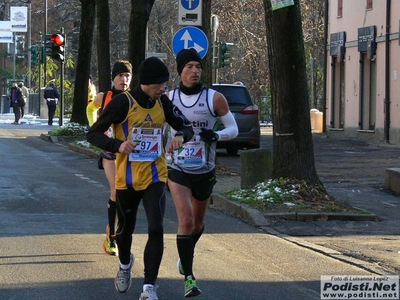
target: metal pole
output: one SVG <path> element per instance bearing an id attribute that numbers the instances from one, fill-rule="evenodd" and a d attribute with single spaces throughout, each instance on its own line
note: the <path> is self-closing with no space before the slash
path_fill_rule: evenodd
<path id="1" fill-rule="evenodd" d="M 147 59 L 148 47 L 148 25 L 146 25 L 146 34 L 145 49 L 146 57 Z"/>
<path id="2" fill-rule="evenodd" d="M 44 15 L 45 13 L 44 20 L 44 27 L 43 40 L 43 44 L 44 48 L 46 44 L 47 24 L 47 0 L 44 0 Z M 45 53 L 43 53 L 44 66 L 43 71 L 44 69 L 44 85 L 48 84 L 47 83 L 46 72 L 47 74 L 47 57 Z"/>
<path id="3" fill-rule="evenodd" d="M 30 49 L 31 45 L 31 1 L 29 1 L 28 10 L 28 49 Z M 27 78 L 27 85 L 30 89 L 31 87 L 31 75 L 32 71 L 31 60 L 31 51 L 28 51 L 28 70 L 29 70 Z"/>
<path id="4" fill-rule="evenodd" d="M 328 61 L 327 57 L 328 53 L 327 51 L 328 31 L 329 7 L 329 0 L 325 0 L 324 15 L 324 37 L 323 42 L 324 48 L 323 46 L 324 51 L 323 68 L 323 85 L 322 98 L 323 104 L 322 102 L 323 112 L 323 132 L 326 132 L 326 125 L 327 103 L 327 67 Z M 332 97 L 331 100 L 333 99 Z"/>
<path id="5" fill-rule="evenodd" d="M 39 79 L 38 85 L 39 91 L 38 89 L 39 103 L 39 117 L 41 117 L 41 92 L 42 82 L 41 69 L 42 62 L 41 64 L 41 59 L 39 59 L 39 75 L 38 79 Z M 43 47 L 39 47 L 39 57 L 42 57 L 43 53 L 42 52 Z M 40 36 L 40 41 L 41 39 L 41 34 Z"/>
<path id="6" fill-rule="evenodd" d="M 14 31 L 13 33 L 13 80 L 16 80 L 16 53 L 17 49 L 16 44 L 16 36 Z"/>
<path id="7" fill-rule="evenodd" d="M 41 88 L 42 82 L 41 82 L 42 80 L 40 75 L 41 73 L 41 63 L 39 63 L 39 84 L 38 82 L 39 87 L 38 96 L 39 96 L 38 103 L 39 103 L 38 108 L 39 111 L 38 112 L 39 117 L 41 117 Z"/>
<path id="8" fill-rule="evenodd" d="M 218 50 L 217 43 L 217 32 L 219 25 L 219 20 L 217 15 L 213 14 L 211 17 L 211 29 L 213 33 L 213 52 L 212 61 L 213 79 L 213 83 L 217 83 L 218 73 L 218 65 L 217 48 Z"/>
<path id="9" fill-rule="evenodd" d="M 390 136 L 391 114 L 390 90 L 390 84 L 391 80 L 390 75 L 391 69 L 390 71 L 391 65 L 390 41 L 391 9 L 391 0 L 386 0 L 386 22 L 385 45 L 385 83 L 384 112 L 384 134 L 385 142 L 390 144 Z"/>
<path id="10" fill-rule="evenodd" d="M 64 120 L 63 122 L 64 116 L 64 81 L 65 57 L 61 62 L 60 86 L 60 110 L 59 125 L 60 127 L 63 126 Z M 62 26 L 60 31 L 64 37 L 64 49 L 66 45 L 66 38 L 64 30 L 64 26 L 63 28 Z M 64 52 L 65 54 L 65 49 Z"/>
<path id="11" fill-rule="evenodd" d="M 212 62 L 213 74 L 213 83 L 217 83 L 218 69 L 217 70 L 218 64 L 218 59 L 216 56 L 218 47 L 217 45 L 216 36 L 216 32 L 214 32 L 213 43 L 213 58 Z"/>

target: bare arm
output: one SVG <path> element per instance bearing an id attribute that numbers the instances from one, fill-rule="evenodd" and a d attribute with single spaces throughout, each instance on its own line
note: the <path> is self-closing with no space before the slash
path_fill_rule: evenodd
<path id="1" fill-rule="evenodd" d="M 218 116 L 222 116 L 226 115 L 229 111 L 229 106 L 227 101 L 225 97 L 220 93 L 219 92 L 215 92 L 213 102 L 214 110 L 217 114 Z"/>

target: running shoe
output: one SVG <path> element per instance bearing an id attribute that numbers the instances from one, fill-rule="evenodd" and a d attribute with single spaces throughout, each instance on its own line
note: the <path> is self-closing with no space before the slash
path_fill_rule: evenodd
<path id="1" fill-rule="evenodd" d="M 185 292 L 184 297 L 193 297 L 197 296 L 201 294 L 201 290 L 197 287 L 196 280 L 191 277 L 193 276 L 188 276 L 184 283 L 185 288 Z"/>
<path id="2" fill-rule="evenodd" d="M 103 243 L 103 248 L 106 253 L 113 256 L 117 256 L 118 255 L 118 251 L 116 243 L 114 236 L 110 235 L 109 226 L 108 224 L 106 227 L 106 238 Z"/>
<path id="3" fill-rule="evenodd" d="M 159 287 L 156 285 L 152 286 L 147 286 L 144 292 L 141 293 L 139 300 L 158 300 L 158 298 L 156 290 Z"/>
<path id="4" fill-rule="evenodd" d="M 131 270 L 133 266 L 134 262 L 134 257 L 131 253 L 130 260 L 130 266 L 129 268 L 125 270 L 120 267 L 114 282 L 116 290 L 120 292 L 121 293 L 125 293 L 130 288 L 131 284 Z"/>
<path id="5" fill-rule="evenodd" d="M 185 275 L 183 267 L 181 263 L 181 261 L 179 258 L 177 262 L 177 267 L 178 271 L 181 275 Z"/>

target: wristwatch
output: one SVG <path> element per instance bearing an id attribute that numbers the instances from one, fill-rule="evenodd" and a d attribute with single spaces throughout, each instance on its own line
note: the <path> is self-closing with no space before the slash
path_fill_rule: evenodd
<path id="1" fill-rule="evenodd" d="M 185 136 L 183 132 L 182 131 L 178 131 L 175 133 L 175 137 L 179 136 L 183 136 L 184 137 Z"/>

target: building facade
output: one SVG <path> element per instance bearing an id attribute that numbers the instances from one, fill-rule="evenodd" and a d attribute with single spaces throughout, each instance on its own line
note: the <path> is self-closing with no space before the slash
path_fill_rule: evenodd
<path id="1" fill-rule="evenodd" d="M 400 16 L 400 0 L 327 0 L 328 7 L 327 50 L 326 91 L 326 103 L 325 118 L 326 131 L 329 133 L 358 138 L 379 140 L 394 144 L 400 144 L 400 77 L 400 42 L 399 38 Z"/>

